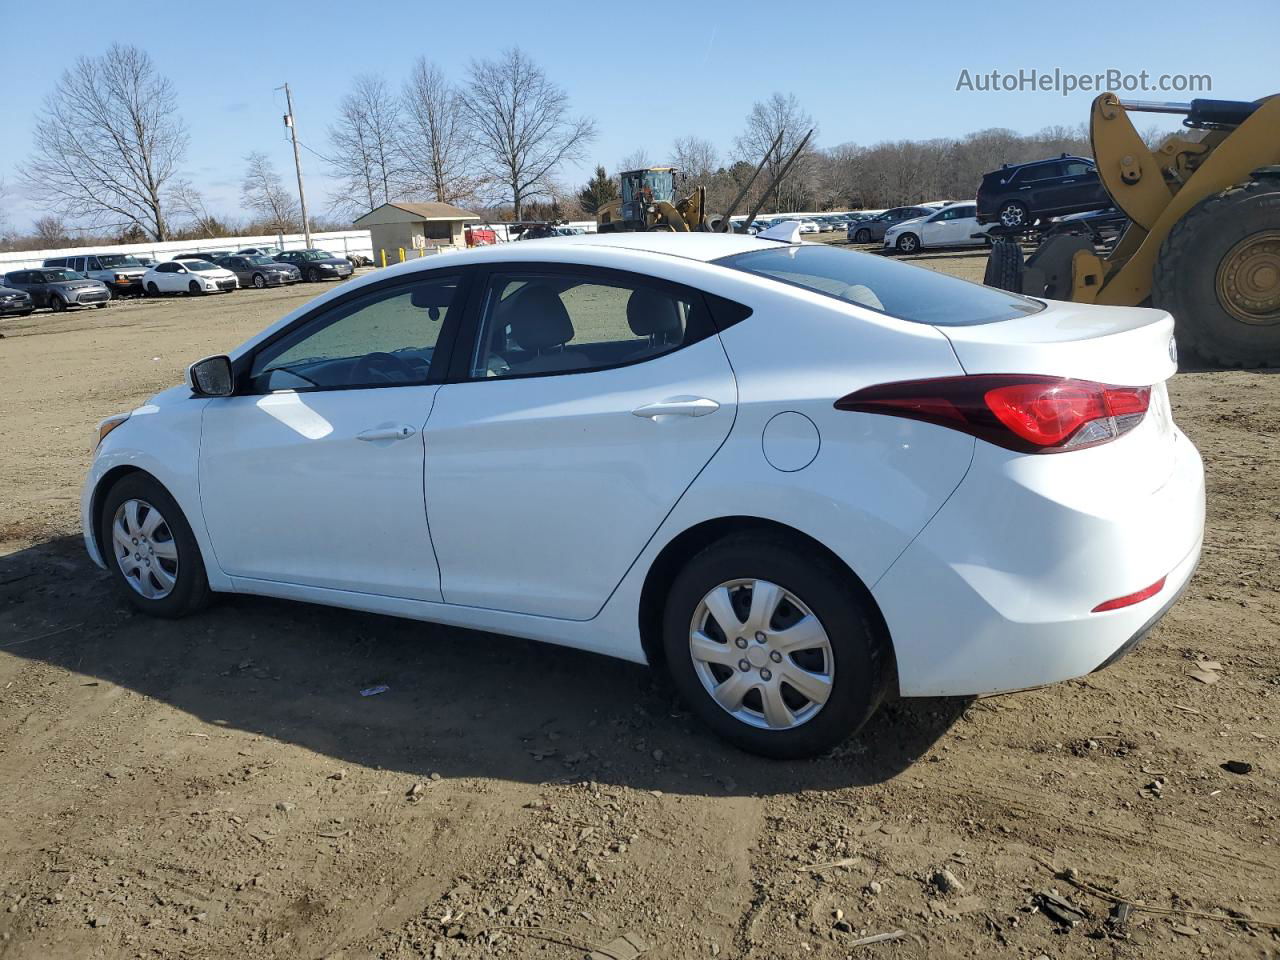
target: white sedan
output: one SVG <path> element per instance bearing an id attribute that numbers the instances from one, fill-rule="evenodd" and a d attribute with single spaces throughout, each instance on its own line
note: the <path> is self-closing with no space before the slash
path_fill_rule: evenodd
<path id="1" fill-rule="evenodd" d="M 942 247 L 979 246 L 989 243 L 987 236 L 992 224 L 979 224 L 976 213 L 976 204 L 972 202 L 961 202 L 947 205 L 931 215 L 901 222 L 889 228 L 885 233 L 883 244 L 885 248 L 909 254 L 924 248 Z"/>
<path id="2" fill-rule="evenodd" d="M 186 293 L 194 295 L 233 291 L 239 286 L 235 273 L 207 261 L 184 259 L 158 263 L 149 269 L 141 278 L 142 288 L 147 296 L 156 296 L 169 293 Z"/>
<path id="3" fill-rule="evenodd" d="M 820 754 L 856 730 L 885 698 L 983 694 L 1037 686 L 1100 670 L 1127 652 L 1174 602 L 1196 567 L 1203 534 L 1204 486 L 1200 455 L 1172 421 L 1165 382 L 1175 371 L 1172 317 L 1159 311 L 1037 301 L 882 258 L 794 240 L 778 227 L 773 239 L 724 234 L 621 233 L 494 246 L 396 265 L 330 291 L 229 352 L 192 363 L 187 382 L 103 423 L 81 502 L 86 546 L 138 610 L 169 618 L 195 612 L 215 593 L 258 594 L 513 634 L 663 667 L 696 714 L 741 748 L 781 758 Z"/>

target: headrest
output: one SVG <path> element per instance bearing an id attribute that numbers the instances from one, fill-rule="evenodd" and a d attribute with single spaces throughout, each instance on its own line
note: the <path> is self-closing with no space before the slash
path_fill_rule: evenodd
<path id="1" fill-rule="evenodd" d="M 574 328 L 564 305 L 557 293 L 549 287 L 540 285 L 532 285 L 517 293 L 510 315 L 511 332 L 516 341 L 523 349 L 536 351 L 565 344 L 574 337 Z"/>
<path id="2" fill-rule="evenodd" d="M 680 316 L 675 302 L 671 297 L 646 288 L 641 287 L 632 292 L 627 303 L 627 319 L 632 332 L 638 336 L 645 337 L 657 335 L 662 336 L 682 333 Z"/>

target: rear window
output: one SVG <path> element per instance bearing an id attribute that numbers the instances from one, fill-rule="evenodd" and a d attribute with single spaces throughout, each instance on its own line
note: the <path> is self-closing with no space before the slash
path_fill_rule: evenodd
<path id="1" fill-rule="evenodd" d="M 737 254 L 714 261 L 721 265 L 798 286 L 902 320 L 940 326 L 963 326 L 997 322 L 1038 312 L 1045 306 L 1036 300 L 878 256 L 847 251 L 823 245 L 802 244 Z"/>

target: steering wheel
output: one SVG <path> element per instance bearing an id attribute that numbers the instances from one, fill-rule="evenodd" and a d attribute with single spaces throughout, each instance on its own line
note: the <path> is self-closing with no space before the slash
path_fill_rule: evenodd
<path id="1" fill-rule="evenodd" d="M 349 385 L 376 383 L 399 384 L 413 381 L 417 376 L 415 369 L 403 358 L 394 354 L 383 352 L 373 352 L 360 357 L 352 367 L 348 379 Z"/>

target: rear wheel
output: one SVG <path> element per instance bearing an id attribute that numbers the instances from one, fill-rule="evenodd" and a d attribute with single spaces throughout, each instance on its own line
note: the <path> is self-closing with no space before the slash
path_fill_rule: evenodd
<path id="1" fill-rule="evenodd" d="M 195 611 L 207 604 L 210 594 L 207 577 L 197 543 L 181 510 L 165 488 L 147 474 L 135 473 L 122 478 L 106 494 L 101 515 L 100 540 L 109 569 L 121 587 L 126 600 L 140 611 L 158 617 L 177 618 Z"/>
<path id="2" fill-rule="evenodd" d="M 1018 228 L 1028 226 L 1030 222 L 1029 210 L 1026 205 L 1018 201 L 1008 201 L 1000 206 L 997 215 L 1002 226 L 1013 228 Z"/>
<path id="3" fill-rule="evenodd" d="M 1017 293 L 1022 293 L 1022 277 L 1024 262 L 1021 249 L 1017 241 L 1010 238 L 1002 238 L 992 244 L 985 271 L 984 284 L 1000 289 Z"/>
<path id="4" fill-rule="evenodd" d="M 1235 186 L 1200 201 L 1175 224 L 1161 247 L 1153 275 L 1152 304 L 1175 315 L 1178 337 L 1203 358 L 1228 366 L 1280 366 L 1280 180 L 1266 179 Z"/>
<path id="5" fill-rule="evenodd" d="M 860 598 L 841 572 L 782 538 L 748 533 L 718 541 L 691 559 L 675 580 L 666 602 L 663 639 L 668 669 L 681 696 L 716 733 L 746 751 L 782 759 L 806 757 L 830 750 L 861 727 L 874 711 L 883 695 L 888 649 L 872 627 Z"/>
<path id="6" fill-rule="evenodd" d="M 903 233 L 897 238 L 896 248 L 900 253 L 909 254 L 917 252 L 920 247 L 920 242 L 918 236 L 912 233 Z"/>
<path id="7" fill-rule="evenodd" d="M 871 242 L 871 234 L 869 229 L 863 228 L 855 232 L 854 239 L 855 243 L 865 244 Z"/>

